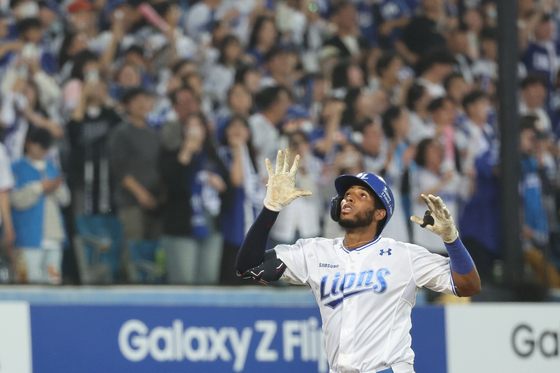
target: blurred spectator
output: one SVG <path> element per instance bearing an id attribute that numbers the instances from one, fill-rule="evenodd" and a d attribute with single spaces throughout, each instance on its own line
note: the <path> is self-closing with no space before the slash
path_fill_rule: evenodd
<path id="1" fill-rule="evenodd" d="M 248 121 L 251 129 L 253 142 L 255 148 L 257 159 L 261 159 L 268 158 L 272 160 L 276 159 L 276 152 L 283 147 L 280 141 L 280 133 L 278 127 L 285 115 L 291 100 L 289 91 L 284 86 L 275 86 L 263 89 L 258 95 L 256 99 L 256 103 L 260 111 L 252 115 Z M 263 162 L 257 164 L 259 174 L 264 177 L 267 173 Z"/>
<path id="2" fill-rule="evenodd" d="M 325 157 L 334 153 L 339 142 L 346 141 L 345 135 L 340 131 L 340 127 L 343 113 L 345 111 L 346 107 L 342 101 L 334 99 L 326 100 L 326 101 L 321 114 L 321 127 L 315 129 L 311 134 L 311 141 L 314 152 L 316 154 L 320 157 Z"/>
<path id="3" fill-rule="evenodd" d="M 492 141 L 496 140 L 496 136 L 493 128 L 488 122 L 488 116 L 490 103 L 486 95 L 482 91 L 475 90 L 467 95 L 463 100 L 463 105 L 467 118 L 462 128 L 456 132 L 456 143 L 462 159 L 462 168 L 463 172 L 473 176 L 476 158 L 487 151 L 493 146 Z"/>
<path id="4" fill-rule="evenodd" d="M 41 85 L 20 77 L 14 83 L 9 92 L 5 94 L 0 113 L 1 122 L 4 127 L 8 129 L 5 142 L 10 158 L 14 161 L 22 157 L 24 150 L 25 140 L 29 130 L 36 127 L 41 127 L 47 129 L 55 139 L 63 137 L 63 130 L 61 124 L 55 118 L 51 118 L 48 112 L 44 110 L 40 99 L 43 92 L 47 92 L 52 88 L 51 81 L 39 81 Z M 54 91 L 56 95 L 56 84 Z M 55 111 L 54 115 L 58 115 Z"/>
<path id="5" fill-rule="evenodd" d="M 159 209 L 164 198 L 158 164 L 158 159 L 160 148 L 160 142 L 158 134 L 149 127 L 145 117 L 151 108 L 149 96 L 143 88 L 133 88 L 123 94 L 121 102 L 128 117 L 111 134 L 108 140 L 109 160 L 113 185 L 113 197 L 123 226 L 126 239 L 133 239 L 139 241 L 147 239 L 155 240 L 160 237 L 162 228 L 159 213 Z"/>
<path id="6" fill-rule="evenodd" d="M 75 55 L 72 61 L 72 68 L 69 79 L 62 85 L 63 97 L 63 105 L 62 109 L 64 114 L 72 112 L 79 101 L 83 82 L 89 79 L 95 80 L 95 76 L 99 81 L 101 68 L 97 54 L 85 49 Z"/>
<path id="7" fill-rule="evenodd" d="M 297 131 L 289 135 L 289 148 L 292 155 L 299 154 L 301 158 L 299 163 L 298 176 L 296 183 L 296 188 L 304 188 L 311 191 L 314 194 L 309 198 L 303 199 L 288 206 L 282 211 L 286 214 L 279 215 L 270 233 L 271 242 L 278 244 L 287 244 L 301 238 L 309 238 L 318 236 L 321 232 L 321 228 L 320 224 L 323 210 L 319 198 L 319 185 L 323 166 L 320 160 L 312 154 L 306 134 L 301 131 Z"/>
<path id="8" fill-rule="evenodd" d="M 484 26 L 484 19 L 479 9 L 475 7 L 467 7 L 464 11 L 462 18 L 462 22 L 466 25 L 467 29 L 467 35 L 469 44 L 468 55 L 474 62 L 479 59 L 480 55 L 480 44 L 481 32 Z"/>
<path id="9" fill-rule="evenodd" d="M 360 131 L 364 124 L 375 119 L 383 113 L 389 104 L 387 97 L 384 91 L 378 90 L 373 93 L 369 93 L 363 89 L 355 88 L 348 91 L 344 100 L 346 107 L 345 111 L 341 120 L 343 126 L 347 127 L 351 130 Z"/>
<path id="10" fill-rule="evenodd" d="M 339 176 L 337 175 L 348 174 L 355 175 L 359 173 L 364 167 L 364 160 L 363 155 L 357 145 L 351 142 L 347 142 L 341 146 L 340 150 L 337 154 L 334 163 L 334 175 Z"/>
<path id="11" fill-rule="evenodd" d="M 125 63 L 118 69 L 115 72 L 113 80 L 114 82 L 110 88 L 110 94 L 112 99 L 116 101 L 120 101 L 124 92 L 131 88 L 143 85 L 142 82 L 142 76 L 139 69 L 130 63 Z"/>
<path id="12" fill-rule="evenodd" d="M 184 30 L 179 26 L 180 8 L 179 4 L 168 1 L 162 1 L 152 5 L 155 11 L 159 14 L 169 27 L 163 27 L 163 31 L 158 29 L 159 32 L 154 32 L 146 41 L 148 53 L 156 58 L 165 59 L 165 66 L 172 66 L 178 61 L 188 59 L 194 59 L 197 57 L 198 47 L 194 40 L 185 34 Z"/>
<path id="13" fill-rule="evenodd" d="M 399 39 L 403 28 L 409 24 L 412 15 L 413 14 L 404 0 L 382 0 L 379 5 L 379 10 L 381 18 L 381 21 L 377 29 L 379 44 L 382 49 L 389 50 L 393 50 L 395 41 Z"/>
<path id="14" fill-rule="evenodd" d="M 456 109 L 456 116 L 464 116 L 464 110 L 462 104 L 464 97 L 472 90 L 472 86 L 465 79 L 462 74 L 455 72 L 447 76 L 444 80 L 443 85 L 448 96 L 453 102 Z M 458 124 L 456 121 L 456 125 Z"/>
<path id="15" fill-rule="evenodd" d="M 265 67 L 263 76 L 259 84 L 261 89 L 262 88 L 279 85 L 283 85 L 289 88 L 292 82 L 288 78 L 288 53 L 281 46 L 274 46 L 264 55 L 264 65 Z"/>
<path id="16" fill-rule="evenodd" d="M 406 242 L 410 241 L 409 233 L 407 228 L 409 219 L 406 213 L 407 209 L 404 202 L 403 194 L 407 195 L 410 184 L 408 178 L 408 166 L 413 159 L 415 154 L 415 148 L 410 146 L 406 140 L 410 126 L 408 110 L 402 107 L 392 106 L 385 111 L 382 118 L 382 126 L 386 141 L 385 149 L 386 153 L 383 168 L 377 171 L 385 180 L 393 192 L 395 200 L 395 210 L 393 216 L 384 231 L 385 235 L 398 241 Z"/>
<path id="17" fill-rule="evenodd" d="M 537 130 L 542 131 L 548 134 L 552 133 L 552 128 L 551 121 L 545 108 L 545 106 L 547 83 L 544 77 L 538 74 L 530 74 L 521 81 L 521 94 L 520 107 L 519 111 L 521 115 L 535 115 L 539 118 Z"/>
<path id="18" fill-rule="evenodd" d="M 193 38 L 197 42 L 201 42 L 207 33 L 211 32 L 214 27 L 214 23 L 218 20 L 217 11 L 223 0 L 204 0 L 197 3 L 190 8 L 183 22 L 186 28 L 188 35 Z"/>
<path id="19" fill-rule="evenodd" d="M 450 31 L 448 35 L 447 46 L 450 51 L 455 58 L 457 65 L 456 70 L 462 75 L 466 82 L 471 83 L 474 81 L 474 75 L 472 69 L 473 62 L 468 54 L 471 51 L 470 42 L 468 35 L 468 29 L 466 25 L 460 24 L 458 27 Z"/>
<path id="20" fill-rule="evenodd" d="M 408 141 L 412 144 L 416 144 L 426 138 L 432 138 L 435 134 L 434 128 L 429 119 L 428 107 L 431 101 L 431 97 L 427 89 L 423 85 L 415 84 L 408 90 L 406 102 L 406 106 L 410 112 L 410 129 L 408 135 Z"/>
<path id="21" fill-rule="evenodd" d="M 17 23 L 17 28 L 19 33 L 18 40 L 21 43 L 19 47 L 12 52 L 11 58 L 8 57 L 6 65 L 10 66 L 22 59 L 32 60 L 37 59 L 42 70 L 51 75 L 58 71 L 55 61 L 55 57 L 51 53 L 48 47 L 42 44 L 42 26 L 41 21 L 37 18 L 24 18 Z M 14 53 L 17 49 L 19 53 Z"/>
<path id="22" fill-rule="evenodd" d="M 262 209 L 262 204 L 265 194 L 265 189 L 257 172 L 257 161 L 252 143 L 250 129 L 245 117 L 234 115 L 227 123 L 223 131 L 220 155 L 229 171 L 233 191 L 232 200 L 222 212 L 221 217 L 221 227 L 224 241 L 221 264 L 220 277 L 220 283 L 226 285 L 240 284 L 243 280 L 238 277 L 232 267 L 246 233 Z"/>
<path id="23" fill-rule="evenodd" d="M 237 67 L 240 66 L 243 49 L 238 39 L 232 35 L 227 35 L 222 41 L 219 58 L 217 64 L 210 68 L 204 84 L 205 91 L 213 97 L 217 101 L 221 103 L 225 103 L 228 90 L 233 84 Z"/>
<path id="24" fill-rule="evenodd" d="M 75 215 L 108 213 L 111 209 L 110 180 L 107 141 L 110 131 L 123 120 L 109 104 L 106 82 L 87 81 L 84 85 L 80 99 L 73 112 L 70 121 L 66 124 L 71 149 L 68 162 L 68 182 L 72 191 L 73 209 Z"/>
<path id="25" fill-rule="evenodd" d="M 494 282 L 493 273 L 495 261 L 501 257 L 500 240 L 501 242 L 500 224 L 501 220 L 500 211 L 499 180 L 499 147 L 496 139 L 488 142 L 488 148 L 480 148 L 474 164 L 475 175 L 474 184 L 474 192 L 466 199 L 463 210 L 459 217 L 459 224 L 461 237 L 476 263 L 481 279 L 485 282 Z"/>
<path id="26" fill-rule="evenodd" d="M 58 61 L 59 75 L 57 80 L 62 83 L 66 82 L 70 77 L 74 64 L 74 58 L 81 52 L 88 49 L 88 39 L 85 33 L 68 32 L 64 38 L 60 50 Z"/>
<path id="27" fill-rule="evenodd" d="M 331 20 L 336 26 L 336 30 L 333 37 L 324 42 L 324 49 L 328 49 L 333 50 L 336 56 L 340 58 L 353 58 L 360 62 L 362 49 L 366 49 L 369 43 L 360 36 L 356 36 L 356 31 L 358 28 L 356 20 L 356 10 L 354 6 L 351 2 L 344 0 L 340 0 L 334 5 L 331 14 Z"/>
<path id="28" fill-rule="evenodd" d="M 276 43 L 278 35 L 274 19 L 266 16 L 262 16 L 257 18 L 253 27 L 247 48 L 247 54 L 253 58 L 253 65 L 260 70 L 264 64 L 264 57 Z"/>
<path id="29" fill-rule="evenodd" d="M 244 85 L 247 90 L 254 96 L 259 92 L 260 83 L 261 75 L 259 71 L 254 68 L 250 66 L 241 66 L 236 72 L 235 79 L 235 83 Z"/>
<path id="30" fill-rule="evenodd" d="M 365 77 L 366 85 L 374 88 L 378 81 L 379 77 L 377 71 L 377 63 L 381 57 L 385 53 L 380 49 L 376 48 L 372 48 L 367 50 L 365 55 L 363 59 L 363 68 Z"/>
<path id="31" fill-rule="evenodd" d="M 498 56 L 498 48 L 497 43 L 496 30 L 492 28 L 485 28 L 481 30 L 480 37 L 480 57 L 473 65 L 472 70 L 475 77 L 480 76 L 484 77 L 487 79 L 498 79 L 498 66 L 497 62 Z"/>
<path id="32" fill-rule="evenodd" d="M 18 250 L 19 259 L 17 264 L 19 280 L 25 283 L 40 283 L 61 284 L 61 270 L 63 247 L 66 237 L 60 208 L 70 204 L 70 193 L 58 169 L 51 162 L 44 160 L 52 143 L 52 136 L 49 131 L 43 128 L 36 128 L 29 133 L 26 143 L 25 157 L 13 163 L 12 170 L 16 183 L 11 193 L 12 215 L 15 234 L 15 246 Z"/>
<path id="33" fill-rule="evenodd" d="M 413 74 L 411 70 L 404 67 L 402 59 L 398 55 L 391 53 L 385 53 L 378 61 L 376 67 L 379 78 L 379 85 L 376 87 L 369 87 L 376 89 L 381 89 L 386 95 L 390 103 L 397 106 L 405 104 L 406 98 L 406 94 L 413 82 Z"/>
<path id="34" fill-rule="evenodd" d="M 560 61 L 557 50 L 557 46 L 552 39 L 552 23 L 550 14 L 541 14 L 533 33 L 535 39 L 530 41 L 523 54 L 521 60 L 529 73 L 536 73 L 541 75 L 545 78 L 547 91 L 556 83 L 556 78 Z"/>
<path id="35" fill-rule="evenodd" d="M 429 104 L 428 109 L 433 125 L 435 136 L 435 138 L 443 145 L 444 153 L 443 163 L 445 170 L 458 169 L 458 165 L 456 157 L 456 153 L 455 130 L 453 126 L 455 119 L 455 109 L 452 100 L 448 97 L 441 97 L 434 100 Z"/>
<path id="36" fill-rule="evenodd" d="M 39 6 L 38 19 L 40 20 L 43 31 L 42 40 L 44 46 L 49 49 L 50 54 L 55 57 L 59 55 L 60 50 L 64 37 L 64 31 L 63 14 L 58 3 L 53 0 L 42 1 L 42 0 L 37 2 Z"/>
<path id="37" fill-rule="evenodd" d="M 387 154 L 386 148 L 387 143 L 384 139 L 384 135 L 382 125 L 378 122 L 371 121 L 362 128 L 362 138 L 361 147 L 364 154 L 363 159 L 364 167 L 366 172 L 376 173 L 380 171 L 384 166 Z"/>
<path id="38" fill-rule="evenodd" d="M 162 245 L 166 255 L 166 267 L 169 284 L 196 284 L 215 285 L 219 282 L 223 240 L 219 227 L 218 217 L 222 206 L 221 196 L 230 188 L 229 173 L 218 155 L 204 118 L 199 114 L 193 114 L 186 117 L 183 123 L 180 148 L 174 148 L 175 140 L 163 137 L 163 147 L 159 161 L 161 172 L 167 195 L 167 199 L 163 207 L 164 231 Z"/>
<path id="39" fill-rule="evenodd" d="M 68 20 L 70 21 L 71 27 L 75 32 L 83 32 L 90 38 L 97 36 L 98 31 L 96 21 L 96 15 L 94 7 L 92 3 L 86 0 L 76 0 L 69 4 L 66 10 L 69 15 Z"/>
<path id="40" fill-rule="evenodd" d="M 443 50 L 434 50 L 423 57 L 418 63 L 417 68 L 419 75 L 417 83 L 425 86 L 433 99 L 435 99 L 447 95 L 443 84 L 444 80 L 448 75 L 452 73 L 456 61 L 452 55 L 446 50 L 442 49 Z"/>
<path id="41" fill-rule="evenodd" d="M 223 138 L 223 132 L 233 116 L 237 116 L 245 120 L 249 118 L 253 105 L 253 98 L 251 94 L 243 84 L 235 83 L 230 89 L 227 95 L 227 106 L 222 107 L 218 115 L 216 126 L 217 126 L 217 138 Z"/>
<path id="42" fill-rule="evenodd" d="M 162 128 L 162 135 L 166 140 L 166 145 L 168 149 L 174 150 L 179 149 L 182 143 L 183 131 L 182 129 L 185 119 L 191 115 L 197 114 L 201 113 L 200 102 L 193 89 L 188 86 L 181 86 L 170 92 L 169 96 L 172 106 L 172 110 L 167 114 L 167 119 Z"/>
<path id="43" fill-rule="evenodd" d="M 417 63 L 422 55 L 429 49 L 445 45 L 445 40 L 442 33 L 448 22 L 444 9 L 444 4 L 443 0 L 422 0 L 421 3 L 419 15 L 413 17 L 409 23 L 404 29 L 401 35 L 400 40 L 396 42 L 396 46 L 397 50 L 409 64 L 413 64 Z"/>
<path id="44" fill-rule="evenodd" d="M 209 123 L 214 128 L 215 121 L 215 117 L 214 108 L 215 104 L 210 96 L 210 94 L 203 89 L 203 83 L 201 75 L 195 72 L 187 74 L 183 79 L 184 84 L 192 89 L 200 105 L 200 110 L 204 115 L 207 119 Z"/>
<path id="45" fill-rule="evenodd" d="M 443 201 L 452 215 L 457 216 L 459 212 L 459 199 L 465 196 L 469 191 L 468 183 L 465 183 L 462 177 L 453 170 L 443 171 L 444 152 L 444 148 L 437 140 L 429 139 L 424 139 L 419 143 L 415 161 L 418 168 L 413 174 L 412 179 L 412 191 L 411 195 L 412 207 L 412 215 L 423 216 L 426 210 L 426 206 L 420 196 L 421 194 L 428 195 L 430 194 L 439 196 Z M 434 238 L 431 232 L 416 225 L 413 225 L 413 239 L 415 243 L 424 247 L 433 252 L 445 254 L 446 250 L 443 241 Z"/>
<path id="46" fill-rule="evenodd" d="M 527 118 L 522 123 L 520 138 L 521 161 L 522 177 L 520 188 L 522 196 L 523 206 L 523 237 L 533 245 L 542 248 L 548 244 L 548 225 L 547 214 L 543 204 L 542 180 L 539 171 L 539 165 L 536 157 L 537 151 L 537 130 L 534 124 L 534 118 Z"/>
<path id="47" fill-rule="evenodd" d="M 363 72 L 358 63 L 345 59 L 338 63 L 334 68 L 332 72 L 331 87 L 335 96 L 342 99 L 349 89 L 363 87 L 364 81 Z"/>

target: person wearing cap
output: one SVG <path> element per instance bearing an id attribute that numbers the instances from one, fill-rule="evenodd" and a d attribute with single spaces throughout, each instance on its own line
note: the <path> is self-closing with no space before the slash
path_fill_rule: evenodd
<path id="1" fill-rule="evenodd" d="M 72 28 L 76 32 L 85 32 L 88 37 L 92 38 L 97 36 L 98 31 L 96 25 L 96 13 L 93 5 L 90 1 L 84 0 L 77 0 L 68 5 L 67 11 Z"/>
<path id="2" fill-rule="evenodd" d="M 356 175 L 341 175 L 334 182 L 337 194 L 332 200 L 330 217 L 345 229 L 344 237 L 330 239 L 319 237 L 298 240 L 295 244 L 278 245 L 266 252 L 268 236 L 280 212 L 297 198 L 311 195 L 311 191 L 295 188 L 295 180 L 299 164 L 299 154 L 290 166 L 289 150 L 278 151 L 275 170 L 269 159 L 265 160 L 268 175 L 267 192 L 263 202 L 264 208 L 247 234 L 237 256 L 236 267 L 239 276 L 266 284 L 280 279 L 293 284 L 309 286 L 316 299 L 320 309 L 330 372 L 377 372 L 414 373 L 414 353 L 411 347 L 411 314 L 418 288 L 425 287 L 434 291 L 457 296 L 470 297 L 480 292 L 481 284 L 474 262 L 461 241 L 452 216 L 440 197 L 429 195 L 421 195 L 428 208 L 423 218 L 412 216 L 411 220 L 444 242 L 449 258 L 431 253 L 423 247 L 383 237 L 382 232 L 394 213 L 396 207 L 393 192 L 381 177 L 364 171 Z"/>

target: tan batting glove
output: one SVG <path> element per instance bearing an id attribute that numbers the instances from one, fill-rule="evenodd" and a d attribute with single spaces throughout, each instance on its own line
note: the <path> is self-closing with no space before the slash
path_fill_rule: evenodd
<path id="1" fill-rule="evenodd" d="M 411 216 L 410 220 L 422 226 L 441 237 L 445 243 L 452 243 L 457 239 L 459 235 L 454 222 L 453 218 L 440 197 L 436 197 L 432 195 L 425 196 L 427 195 L 422 194 L 421 197 L 427 205 L 429 209 L 434 221 L 433 225 L 425 225 L 424 219 L 416 216 Z"/>
<path id="2" fill-rule="evenodd" d="M 265 161 L 268 174 L 267 192 L 264 201 L 264 206 L 271 211 L 280 212 L 286 206 L 299 197 L 312 195 L 311 191 L 295 188 L 295 180 L 299 164 L 300 156 L 296 155 L 293 165 L 289 169 L 289 150 L 283 151 L 279 150 L 277 155 L 276 168 L 276 173 L 273 169 L 270 161 L 267 157 Z"/>

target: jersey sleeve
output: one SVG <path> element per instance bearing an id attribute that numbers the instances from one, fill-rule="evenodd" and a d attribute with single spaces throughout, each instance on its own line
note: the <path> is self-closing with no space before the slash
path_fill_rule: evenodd
<path id="1" fill-rule="evenodd" d="M 420 246 L 414 245 L 407 245 L 409 250 L 410 261 L 414 280 L 418 287 L 425 287 L 433 291 L 438 292 L 457 295 L 452 276 L 449 258 L 430 252 L 426 249 Z"/>
<path id="2" fill-rule="evenodd" d="M 278 260 L 279 259 L 286 265 L 286 269 L 280 279 L 293 284 L 299 285 L 306 284 L 309 276 L 308 272 L 307 259 L 305 253 L 305 240 L 299 240 L 293 245 L 277 245 L 274 249 L 276 252 Z"/>

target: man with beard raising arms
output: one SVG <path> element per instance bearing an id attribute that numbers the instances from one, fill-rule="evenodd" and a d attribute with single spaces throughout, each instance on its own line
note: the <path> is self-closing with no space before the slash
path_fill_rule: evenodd
<path id="1" fill-rule="evenodd" d="M 310 191 L 294 188 L 299 160 L 298 154 L 290 170 L 289 163 L 289 152 L 278 151 L 275 172 L 268 158 L 266 164 L 269 177 L 263 210 L 249 231 L 237 256 L 236 269 L 244 278 L 257 280 L 264 284 L 281 279 L 294 284 L 307 284 L 315 296 L 321 312 L 327 354 L 331 373 L 348 372 L 371 373 L 381 372 L 414 373 L 414 353 L 411 348 L 411 312 L 418 287 L 426 287 L 434 291 L 466 297 L 479 293 L 481 288 L 479 276 L 471 257 L 460 240 L 452 217 L 440 197 L 421 195 L 429 209 L 423 218 L 412 216 L 411 220 L 442 237 L 450 258 L 428 252 L 425 248 L 384 237 L 380 234 L 395 210 L 393 194 L 382 178 L 370 173 L 340 176 L 334 181 L 338 195 L 331 200 L 331 217 L 347 230 L 344 238 L 328 239 L 322 238 L 300 239 L 293 245 L 279 245 L 266 252 L 268 234 L 279 212 L 296 198 L 310 195 Z"/>

